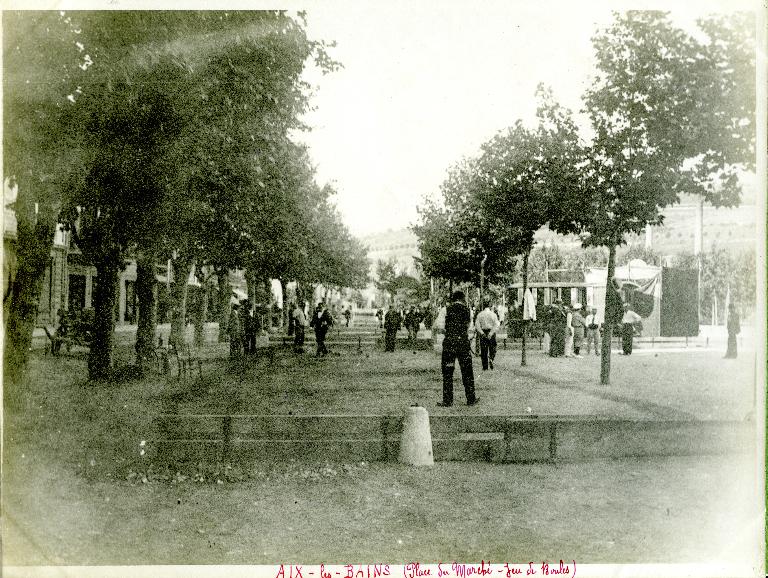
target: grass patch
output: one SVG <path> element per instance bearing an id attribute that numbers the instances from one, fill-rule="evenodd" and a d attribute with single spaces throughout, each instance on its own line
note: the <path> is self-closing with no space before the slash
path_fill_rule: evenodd
<path id="1" fill-rule="evenodd" d="M 4 415 L 3 548 L 5 564 L 266 564 L 289 560 L 316 563 L 438 561 L 573 559 L 582 562 L 689 561 L 742 560 L 751 555 L 754 503 L 754 465 L 726 457 L 637 459 L 568 464 L 510 464 L 440 463 L 426 470 L 387 463 L 308 463 L 301 460 L 278 464 L 181 464 L 160 468 L 148 463 L 140 443 L 154 435 L 154 416 L 169 412 L 222 413 L 399 413 L 415 401 L 438 413 L 523 413 L 529 405 L 538 413 L 580 413 L 643 416 L 655 405 L 704 418 L 739 419 L 752 408 L 752 360 L 723 361 L 700 352 L 614 359 L 611 387 L 597 386 L 598 360 L 552 360 L 534 351 L 525 370 L 519 369 L 519 352 L 501 351 L 494 372 L 476 371 L 480 406 L 435 409 L 441 390 L 438 358 L 433 352 L 357 353 L 350 351 L 322 360 L 283 352 L 238 368 L 225 359 L 207 358 L 202 380 L 175 381 L 156 376 L 114 384 L 88 385 L 85 358 L 33 356 L 20 410 Z M 464 396 L 456 376 L 456 402 Z"/>

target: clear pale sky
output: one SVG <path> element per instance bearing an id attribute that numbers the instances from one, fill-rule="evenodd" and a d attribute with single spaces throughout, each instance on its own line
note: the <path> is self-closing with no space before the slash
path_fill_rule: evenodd
<path id="1" fill-rule="evenodd" d="M 314 38 L 338 42 L 330 52 L 345 68 L 324 77 L 309 72 L 308 79 L 318 86 L 313 102 L 316 108 L 306 119 L 314 130 L 304 139 L 310 146 L 320 182 L 334 181 L 338 194 L 335 202 L 352 233 L 360 235 L 407 226 L 417 219 L 416 207 L 425 194 L 436 194 L 449 166 L 465 156 L 476 154 L 481 143 L 519 118 L 532 121 L 535 111 L 534 93 L 539 82 L 550 86 L 561 103 L 577 112 L 580 108 L 580 99 L 593 72 L 591 36 L 611 20 L 611 9 L 646 8 L 673 10 L 682 24 L 693 19 L 684 3 L 584 2 L 346 2 L 325 2 L 307 10 L 308 33 Z M 752 8 L 750 2 L 724 1 L 696 2 L 696 14 Z"/>
<path id="2" fill-rule="evenodd" d="M 416 207 L 426 195 L 436 195 L 449 167 L 463 157 L 476 154 L 480 144 L 519 119 L 532 121 L 535 113 L 534 93 L 539 82 L 551 87 L 559 101 L 576 112 L 582 107 L 580 99 L 593 72 L 591 36 L 611 20 L 611 10 L 654 9 L 672 11 L 679 22 L 687 26 L 696 16 L 713 12 L 756 9 L 758 0 L 596 0 L 579 2 L 572 0 L 321 0 L 308 1 L 218 0 L 126 0 L 90 1 L 6 0 L 5 9 L 221 9 L 244 10 L 281 8 L 306 11 L 308 32 L 311 38 L 338 42 L 328 52 L 345 67 L 325 77 L 310 69 L 305 77 L 318 88 L 312 102 L 316 109 L 305 118 L 314 131 L 301 138 L 309 145 L 320 185 L 332 180 L 337 190 L 336 204 L 352 233 L 359 235 L 408 226 L 417 219 Z"/>

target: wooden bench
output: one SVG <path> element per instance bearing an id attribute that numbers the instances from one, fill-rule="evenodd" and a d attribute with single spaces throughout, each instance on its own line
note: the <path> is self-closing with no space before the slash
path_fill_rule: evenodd
<path id="1" fill-rule="evenodd" d="M 89 348 L 90 346 L 90 342 L 77 336 L 76 334 L 69 334 L 65 336 L 60 336 L 53 327 L 49 327 L 45 325 L 40 325 L 49 341 L 51 354 L 55 356 L 59 355 L 62 345 L 65 345 L 67 353 L 70 353 L 72 345 L 77 345 Z M 46 354 L 48 350 L 46 347 Z"/>
<path id="2" fill-rule="evenodd" d="M 178 370 L 177 377 L 179 379 L 193 376 L 195 364 L 197 366 L 199 378 L 202 378 L 202 361 L 193 351 L 189 344 L 185 343 L 179 348 L 174 344 L 166 348 L 158 348 L 155 350 L 157 362 L 162 365 L 163 371 L 167 370 L 167 374 L 170 375 L 170 358 L 175 357 Z"/>
<path id="3" fill-rule="evenodd" d="M 480 415 L 432 414 L 429 419 L 435 461 L 482 461 L 519 463 L 569 461 L 615 458 L 661 456 L 728 455 L 754 451 L 756 424 L 753 420 L 642 419 L 587 415 Z M 402 415 L 309 415 L 189 414 L 177 413 L 156 415 L 153 435 L 147 437 L 153 456 L 161 460 L 238 462 L 245 463 L 256 460 L 288 461 L 297 458 L 326 461 L 397 461 L 403 422 Z"/>

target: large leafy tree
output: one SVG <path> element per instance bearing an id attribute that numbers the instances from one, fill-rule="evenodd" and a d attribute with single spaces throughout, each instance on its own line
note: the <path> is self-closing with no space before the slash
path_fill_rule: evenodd
<path id="1" fill-rule="evenodd" d="M 244 34 L 234 40 L 226 37 L 214 43 L 206 36 L 201 43 L 214 52 L 200 52 L 199 36 L 172 38 L 164 45 L 150 44 L 145 51 L 117 52 L 97 55 L 96 63 L 99 81 L 79 98 L 78 107 L 85 129 L 81 148 L 91 155 L 82 185 L 74 188 L 68 200 L 70 208 L 66 215 L 79 246 L 97 267 L 99 281 L 95 295 L 96 323 L 89 361 L 89 374 L 92 379 L 107 377 L 111 364 L 114 301 L 117 276 L 130 249 L 135 246 L 156 248 L 160 239 L 174 249 L 183 264 L 179 269 L 174 287 L 177 305 L 174 309 L 174 321 L 184 314 L 186 279 L 196 250 L 202 249 L 201 231 L 206 231 L 212 209 L 206 198 L 208 191 L 201 191 L 191 177 L 197 167 L 195 150 L 219 144 L 197 129 L 203 108 L 227 117 L 227 107 L 209 106 L 199 91 L 202 84 L 196 70 L 210 74 L 205 58 L 210 64 L 222 52 L 235 59 L 244 44 L 258 42 L 264 33 L 262 28 L 252 30 L 255 38 L 244 35 L 251 25 L 280 17 L 271 13 L 254 13 L 249 24 L 238 18 L 230 24 Z M 146 18 L 144 13 L 119 14 L 102 23 L 100 14 L 85 22 L 96 34 L 119 25 L 121 32 L 113 43 L 120 47 L 120 39 L 130 44 L 143 34 L 125 33 L 146 24 L 184 29 L 187 24 L 212 22 L 207 15 L 184 13 L 177 18 L 172 13 Z"/>
<path id="2" fill-rule="evenodd" d="M 568 229 L 567 215 L 578 209 L 578 197 L 571 194 L 577 187 L 578 175 L 576 168 L 579 158 L 578 133 L 569 113 L 557 106 L 548 91 L 539 88 L 538 125 L 535 130 L 526 129 L 520 121 L 511 128 L 498 134 L 483 145 L 479 162 L 482 185 L 477 191 L 481 209 L 487 220 L 494 222 L 496 229 L 503 231 L 515 253 L 522 255 L 523 292 L 527 290 L 529 257 L 534 245 L 534 234 L 552 220 L 563 231 Z M 526 335 L 523 331 L 521 365 L 526 365 Z"/>
<path id="3" fill-rule="evenodd" d="M 63 191 L 72 178 L 80 161 L 75 135 L 70 130 L 72 101 L 86 83 L 92 59 L 82 42 L 79 26 L 68 15 L 57 12 L 17 12 L 5 11 L 3 15 L 3 161 L 5 182 L 19 191 L 12 206 L 16 217 L 15 262 L 11 269 L 3 305 L 5 322 L 4 367 L 6 400 L 14 401 L 18 383 L 25 371 L 45 268 L 48 264 Z"/>
<path id="4" fill-rule="evenodd" d="M 63 195 L 57 190 L 56 200 L 65 204 L 64 216 L 84 251 L 100 269 L 96 295 L 97 325 L 89 363 L 91 378 L 105 377 L 111 364 L 112 305 L 115 297 L 113 280 L 131 249 L 154 256 L 165 253 L 177 256 L 175 327 L 182 316 L 186 274 L 196 259 L 220 266 L 255 266 L 246 260 L 269 238 L 284 200 L 281 196 L 282 156 L 291 130 L 303 128 L 298 119 L 307 106 L 308 90 L 300 76 L 306 59 L 314 56 L 321 67 L 332 67 L 320 44 L 307 40 L 300 22 L 280 12 L 97 12 L 75 14 L 76 22 L 64 22 L 76 28 L 80 38 L 74 48 L 89 46 L 89 57 L 77 70 L 88 69 L 89 76 L 68 95 L 66 112 L 49 123 L 72 139 L 78 158 L 74 179 L 63 168 L 55 176 L 71 194 Z M 38 252 L 50 251 L 50 242 Z"/>
<path id="5" fill-rule="evenodd" d="M 592 142 L 584 146 L 578 209 L 553 228 L 575 227 L 584 234 L 585 244 L 608 247 L 608 285 L 615 274 L 616 248 L 624 243 L 626 233 L 641 233 L 647 225 L 663 224 L 662 209 L 679 201 L 681 193 L 695 193 L 717 206 L 733 206 L 740 201 L 739 168 L 751 165 L 754 152 L 754 50 L 751 30 L 746 15 L 727 20 L 703 20 L 698 23 L 708 39 L 699 41 L 675 26 L 664 12 L 630 12 L 615 15 L 613 23 L 594 38 L 598 73 L 584 100 L 595 134 Z M 602 353 L 601 383 L 609 384 L 611 328 L 607 323 Z M 609 291 L 606 300 L 607 313 L 617 308 L 616 296 Z M 572 194 L 564 192 L 563 202 L 566 207 Z"/>
<path id="6" fill-rule="evenodd" d="M 469 282 L 477 284 L 482 276 L 491 283 L 503 280 L 513 270 L 516 241 L 514 234 L 496 218 L 483 209 L 479 194 L 485 183 L 480 163 L 477 158 L 468 158 L 452 167 L 441 187 L 441 198 L 437 201 L 427 199 L 419 209 L 420 222 L 412 227 L 417 236 L 423 271 L 429 276 L 456 282 Z"/>
<path id="7" fill-rule="evenodd" d="M 306 178 L 308 162 L 304 153 L 290 141 L 290 132 L 304 128 L 299 119 L 308 106 L 308 88 L 300 78 L 307 58 L 323 59 L 321 46 L 307 39 L 302 27 L 295 21 L 279 13 L 269 15 L 250 38 L 229 39 L 224 47 L 201 64 L 197 83 L 191 97 L 195 114 L 183 138 L 175 144 L 172 163 L 185 169 L 177 172 L 176 197 L 168 204 L 167 219 L 168 242 L 176 253 L 175 265 L 182 279 L 194 263 L 199 267 L 207 265 L 221 272 L 229 268 L 246 268 L 251 285 L 263 284 L 271 277 L 282 277 L 286 261 L 280 257 L 295 249 L 292 229 L 301 214 L 302 201 L 300 177 Z M 176 341 L 182 337 L 185 285 L 176 287 L 176 313 L 171 327 Z M 178 219 L 179 207 L 186 208 L 188 219 Z"/>
<path id="8" fill-rule="evenodd" d="M 312 284 L 322 283 L 327 286 L 362 288 L 368 283 L 369 263 L 365 247 L 349 233 L 332 201 L 332 197 L 335 192 L 329 184 L 316 191 L 316 203 L 312 208 L 309 223 L 310 237 L 306 239 L 306 251 L 310 256 L 308 266 L 304 273 L 306 281 Z"/>
<path id="9" fill-rule="evenodd" d="M 105 377 L 110 367 L 114 324 L 113 314 L 119 272 L 122 267 L 128 250 L 144 230 L 144 214 L 151 214 L 162 198 L 162 174 L 158 170 L 156 159 L 161 158 L 166 143 L 177 135 L 183 120 L 177 112 L 173 96 L 165 92 L 168 87 L 177 87 L 180 80 L 186 76 L 173 62 L 165 61 L 149 70 L 136 72 L 128 79 L 115 79 L 93 88 L 81 98 L 79 109 L 83 116 L 85 131 L 82 146 L 89 156 L 84 180 L 70 191 L 64 218 L 84 256 L 97 268 L 98 278 L 94 296 L 95 324 L 89 359 L 89 374 L 93 380 Z"/>

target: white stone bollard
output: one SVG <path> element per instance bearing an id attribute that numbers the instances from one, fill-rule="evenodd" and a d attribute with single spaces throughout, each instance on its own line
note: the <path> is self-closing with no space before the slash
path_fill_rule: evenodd
<path id="1" fill-rule="evenodd" d="M 398 462 L 419 466 L 430 466 L 434 464 L 429 418 L 428 414 L 425 408 L 418 406 L 412 406 L 407 409 L 403 424 Z"/>

